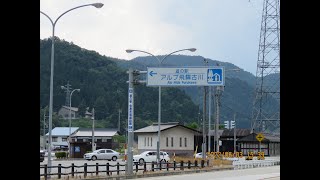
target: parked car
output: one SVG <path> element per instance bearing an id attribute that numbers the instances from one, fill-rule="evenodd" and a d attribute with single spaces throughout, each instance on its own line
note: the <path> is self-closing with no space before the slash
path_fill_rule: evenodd
<path id="1" fill-rule="evenodd" d="M 45 151 L 41 150 L 40 151 L 40 162 L 43 162 L 44 160 L 45 155 Z"/>
<path id="2" fill-rule="evenodd" d="M 120 153 L 115 151 L 111 149 L 100 149 L 93 151 L 94 152 L 84 154 L 84 159 L 89 160 L 94 160 L 92 161 L 99 159 L 111 160 L 115 161 L 119 158 L 120 154 Z"/>
<path id="3" fill-rule="evenodd" d="M 202 156 L 202 152 L 198 153 L 195 155 L 195 158 L 204 158 Z M 206 154 L 206 158 L 208 158 L 208 156 Z"/>
<path id="4" fill-rule="evenodd" d="M 156 162 L 157 160 L 157 151 L 146 151 L 142 152 L 142 153 L 138 155 L 134 155 L 133 158 L 133 162 L 135 163 L 139 163 L 139 165 L 143 165 L 146 162 L 154 162 L 152 161 Z M 166 152 L 160 151 L 160 161 L 162 162 L 166 162 L 170 161 L 170 158 L 168 153 Z"/>

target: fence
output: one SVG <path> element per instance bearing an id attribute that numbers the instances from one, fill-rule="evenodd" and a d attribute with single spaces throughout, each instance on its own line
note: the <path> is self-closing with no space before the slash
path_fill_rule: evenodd
<path id="1" fill-rule="evenodd" d="M 95 165 L 89 165 L 85 163 L 81 166 L 77 166 L 72 163 L 71 166 L 63 166 L 59 163 L 58 166 L 53 166 L 41 165 L 39 170 L 44 169 L 44 173 L 40 174 L 40 178 L 43 176 L 45 180 L 47 180 L 49 175 L 50 176 L 56 176 L 59 180 L 64 175 L 71 175 L 72 179 L 76 174 L 82 174 L 85 179 L 89 173 L 93 173 L 97 176 L 100 175 L 98 174 L 103 175 L 102 173 L 107 173 L 104 175 L 108 176 L 112 175 L 112 172 L 116 172 L 117 176 L 121 173 L 119 172 L 123 172 L 127 171 L 124 169 L 120 169 L 121 166 L 126 166 L 126 164 L 120 164 L 118 161 L 116 165 L 110 165 L 109 163 L 103 164 L 96 163 Z M 178 170 L 184 170 L 184 168 L 190 169 L 193 168 L 204 168 L 205 166 L 209 166 L 209 160 L 205 161 L 201 160 L 199 165 L 197 160 L 196 160 L 192 164 L 191 161 L 186 162 L 182 161 L 177 163 L 176 161 L 170 163 L 168 162 L 164 163 L 160 162 L 158 167 L 154 166 L 158 164 L 154 162 L 148 163 L 144 163 L 143 168 L 139 168 L 139 164 L 137 163 L 136 162 L 133 169 L 136 173 L 140 171 L 144 172 L 148 172 L 147 166 L 148 164 L 152 166 L 151 167 L 150 171 L 153 172 L 156 170 L 164 170 L 169 171 L 169 169 Z M 48 168 L 51 168 L 51 172 L 53 169 L 57 169 L 57 173 L 48 173 Z M 71 167 L 71 171 L 67 173 L 62 173 L 62 169 L 70 169 Z M 88 171 L 88 167 L 95 167 L 95 171 Z M 110 171 L 110 167 L 116 167 L 116 169 Z M 78 168 L 82 168 L 82 172 L 75 169 Z M 99 169 L 99 167 L 105 167 L 105 170 Z"/>
<path id="2" fill-rule="evenodd" d="M 280 160 L 252 160 L 248 161 L 233 161 L 234 170 L 235 169 L 244 169 L 248 168 L 263 167 L 271 166 L 280 165 Z"/>

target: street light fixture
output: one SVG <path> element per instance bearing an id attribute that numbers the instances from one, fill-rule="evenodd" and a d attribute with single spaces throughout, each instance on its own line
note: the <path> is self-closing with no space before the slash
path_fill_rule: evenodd
<path id="1" fill-rule="evenodd" d="M 160 160 L 160 133 L 161 115 L 161 86 L 159 86 L 159 96 L 158 113 L 158 133 L 157 150 L 157 161 L 159 164 Z M 163 57 L 161 60 L 156 56 L 148 52 L 140 50 L 128 49 L 126 51 L 127 53 L 131 53 L 135 51 L 145 53 L 150 55 L 157 59 L 159 63 L 158 65 L 159 67 L 161 66 L 163 61 L 169 56 L 175 53 L 183 51 L 189 51 L 193 52 L 196 51 L 196 48 L 190 48 L 186 49 L 183 49 L 172 52 Z"/>
<path id="2" fill-rule="evenodd" d="M 47 17 L 50 21 L 52 25 L 52 34 L 51 41 L 52 39 L 51 58 L 51 66 L 50 85 L 50 93 L 49 112 L 49 140 L 48 159 L 48 167 L 51 167 L 51 152 L 52 130 L 52 115 L 53 97 L 53 84 L 54 66 L 54 39 L 55 35 L 54 34 L 55 30 L 55 26 L 58 20 L 64 15 L 69 12 L 73 10 L 87 6 L 93 6 L 97 8 L 100 8 L 104 5 L 101 3 L 95 3 L 91 4 L 87 4 L 75 7 L 68 10 L 63 13 L 54 21 L 45 13 L 41 11 L 39 12 L 42 14 Z M 50 175 L 51 171 L 51 168 L 48 168 L 48 172 Z"/>

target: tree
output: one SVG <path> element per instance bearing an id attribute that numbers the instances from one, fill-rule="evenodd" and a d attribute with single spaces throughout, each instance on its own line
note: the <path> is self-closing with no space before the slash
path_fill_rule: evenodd
<path id="1" fill-rule="evenodd" d="M 85 100 L 82 100 L 78 107 L 78 112 L 80 117 L 85 117 L 86 109 L 87 108 L 86 105 Z"/>
<path id="2" fill-rule="evenodd" d="M 123 135 L 114 135 L 113 138 L 115 142 L 121 143 L 125 143 L 126 141 L 125 136 Z"/>
<path id="3" fill-rule="evenodd" d="M 187 127 L 197 130 L 195 129 L 198 129 L 198 124 L 196 122 L 192 122 L 188 124 L 187 123 Z"/>

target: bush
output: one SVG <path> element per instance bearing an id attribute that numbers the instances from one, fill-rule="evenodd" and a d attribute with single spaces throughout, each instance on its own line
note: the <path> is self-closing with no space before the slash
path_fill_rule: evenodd
<path id="1" fill-rule="evenodd" d="M 56 158 L 61 159 L 62 158 L 66 158 L 68 154 L 68 152 L 60 151 L 62 152 L 55 152 L 55 154 Z"/>

